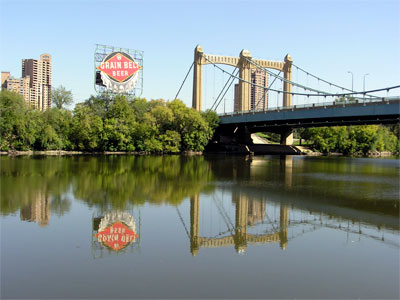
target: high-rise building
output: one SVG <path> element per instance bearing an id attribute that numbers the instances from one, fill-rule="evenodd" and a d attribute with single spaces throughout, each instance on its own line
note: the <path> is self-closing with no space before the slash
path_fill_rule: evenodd
<path id="1" fill-rule="evenodd" d="M 11 77 L 11 76 L 10 72 L 1 72 L 1 89 L 4 90 L 2 89 L 7 89 L 7 79 Z"/>
<path id="2" fill-rule="evenodd" d="M 42 54 L 39 60 L 31 59 L 22 59 L 22 78 L 13 78 L 9 72 L 1 72 L 1 83 L 2 89 L 17 92 L 23 96 L 26 103 L 27 103 L 32 107 L 39 110 L 46 110 L 51 108 L 52 101 L 51 100 L 52 78 L 52 68 L 51 55 L 47 54 Z"/>
<path id="3" fill-rule="evenodd" d="M 30 78 L 29 76 L 22 78 L 14 78 L 10 75 L 5 81 L 3 85 L 2 84 L 3 89 L 15 92 L 23 96 L 26 102 L 29 102 L 26 100 L 30 98 Z"/>
<path id="4" fill-rule="evenodd" d="M 251 88 L 251 93 L 250 102 L 251 100 L 250 106 L 251 110 L 264 110 L 268 108 L 268 91 L 261 87 L 268 87 L 268 78 L 269 80 L 268 74 L 264 71 L 256 69 L 251 69 L 251 82 L 258 86 L 252 85 Z M 234 111 L 239 111 L 239 84 L 235 84 L 234 91 Z"/>
<path id="5" fill-rule="evenodd" d="M 47 54 L 43 54 L 40 56 L 40 60 L 30 59 L 22 59 L 22 77 L 24 78 L 28 76 L 30 77 L 30 81 L 29 85 L 30 91 L 29 99 L 24 99 L 33 107 L 39 110 L 46 110 L 51 108 L 51 99 L 52 77 L 52 70 L 51 55 Z"/>
<path id="6" fill-rule="evenodd" d="M 41 226 L 46 226 L 49 224 L 50 214 L 50 196 L 43 192 L 38 192 L 36 198 L 30 199 L 30 203 L 20 208 L 20 219 L 24 221 L 37 222 Z"/>
<path id="7" fill-rule="evenodd" d="M 252 83 L 257 85 L 256 87 L 254 84 L 251 88 L 251 109 L 254 110 L 262 110 L 267 109 L 268 105 L 268 91 L 262 87 L 268 87 L 268 74 L 264 71 L 257 69 L 251 71 L 251 79 Z"/>

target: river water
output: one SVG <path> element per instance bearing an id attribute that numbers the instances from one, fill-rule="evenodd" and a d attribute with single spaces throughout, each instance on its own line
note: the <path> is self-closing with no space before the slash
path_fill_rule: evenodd
<path id="1" fill-rule="evenodd" d="M 400 160 L 386 159 L 286 156 L 191 156 L 94 156 L 38 157 L 1 157 L 1 298 L 247 298 L 399 298 L 399 182 Z"/>

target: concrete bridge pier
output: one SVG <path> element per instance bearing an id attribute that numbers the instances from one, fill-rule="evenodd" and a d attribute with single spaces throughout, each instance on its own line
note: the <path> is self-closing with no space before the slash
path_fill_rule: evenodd
<path id="1" fill-rule="evenodd" d="M 285 128 L 281 133 L 280 144 L 282 145 L 286 145 L 290 146 L 293 145 L 293 129 L 289 128 Z"/>

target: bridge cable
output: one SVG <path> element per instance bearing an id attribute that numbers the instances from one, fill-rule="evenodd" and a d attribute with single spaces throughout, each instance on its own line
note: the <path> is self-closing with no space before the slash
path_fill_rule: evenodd
<path id="1" fill-rule="evenodd" d="M 186 75 L 176 95 L 174 99 L 177 99 L 178 96 L 188 76 L 190 72 L 194 65 L 194 62 L 193 62 L 189 69 L 189 70 Z"/>
<path id="2" fill-rule="evenodd" d="M 232 80 L 222 96 L 220 100 L 215 109 L 216 110 L 222 101 L 225 97 L 225 96 L 232 85 L 235 79 L 236 78 L 232 78 Z M 237 70 L 236 75 L 239 73 L 239 70 Z M 233 97 L 234 99 L 234 96 Z"/>
<path id="3" fill-rule="evenodd" d="M 346 90 L 352 92 L 352 90 L 348 89 L 343 87 L 327 81 L 319 77 L 314 75 L 303 69 L 292 63 L 292 66 L 297 67 L 295 68 L 305 73 L 310 76 L 315 78 L 332 86 L 334 86 L 343 90 Z"/>
<path id="4" fill-rule="evenodd" d="M 293 95 L 297 95 L 316 96 L 321 96 L 318 94 L 296 93 L 292 92 L 282 91 L 262 86 L 248 81 L 236 76 L 230 74 L 230 76 L 235 78 L 250 85 L 262 88 L 266 90 L 272 90 L 270 91 L 280 92 Z M 205 56 L 202 56 L 213 65 L 225 73 L 229 73 L 211 61 Z M 333 96 L 344 95 L 348 95 L 346 94 L 329 94 L 327 92 L 326 95 Z M 293 82 L 287 80 L 282 78 L 278 78 L 282 81 L 286 81 L 289 83 L 293 83 Z M 362 94 L 358 92 L 353 92 L 355 93 L 347 93 L 350 94 Z M 310 90 L 316 91 L 313 89 L 305 87 L 305 89 Z M 325 92 L 319 91 L 317 91 L 323 94 L 325 94 Z M 294 82 L 294 86 L 298 84 L 296 84 Z M 272 74 L 276 76 L 273 72 Z"/>
<path id="5" fill-rule="evenodd" d="M 220 96 L 230 80 L 231 80 L 232 77 L 228 77 L 228 79 L 223 87 L 221 91 L 217 97 L 217 99 L 216 99 L 211 107 L 211 111 L 212 110 L 214 106 L 217 102 Z M 236 66 L 234 70 L 232 73 L 233 74 L 227 74 L 229 75 L 233 75 L 235 71 L 237 68 Z M 228 88 L 229 90 L 230 85 Z"/>
<path id="6" fill-rule="evenodd" d="M 321 94 L 299 93 L 284 91 L 282 91 L 270 88 L 264 87 L 260 85 L 253 83 L 236 76 L 230 74 L 226 71 L 208 59 L 204 56 L 203 55 L 204 58 L 216 67 L 225 73 L 229 74 L 230 76 L 235 78 L 250 85 L 260 87 L 266 90 L 268 90 L 276 92 L 281 92 L 285 94 L 298 95 L 304 95 L 309 97 L 312 96 L 324 96 L 344 96 L 361 94 L 365 94 L 375 92 L 400 88 L 400 85 L 384 88 L 372 90 L 361 92 L 341 93 L 342 94 L 335 93 L 337 94 L 332 94 L 320 91 L 317 91 Z M 293 83 L 290 80 L 289 83 Z M 375 98 L 379 98 L 381 97 L 377 97 Z"/>
<path id="7" fill-rule="evenodd" d="M 345 88 L 341 86 L 335 84 L 331 82 L 325 80 L 317 76 L 312 74 L 296 65 L 292 63 L 292 67 L 293 66 L 297 69 L 305 73 L 310 76 L 315 78 L 318 79 L 318 80 L 328 84 L 331 86 L 333 86 L 342 89 L 342 91 L 344 90 L 352 92 L 352 90 L 350 89 Z M 380 98 L 380 97 L 372 95 L 364 95 L 373 98 Z"/>
<path id="8" fill-rule="evenodd" d="M 211 109 L 213 109 L 214 105 L 217 104 L 216 107 L 215 106 L 214 111 L 216 111 L 218 107 L 222 101 L 222 100 L 225 96 L 227 92 L 231 86 L 234 81 L 235 78 L 230 76 L 226 82 L 220 93 L 214 103 Z M 226 89 L 225 92 L 221 98 L 222 99 L 219 99 L 224 90 L 227 85 L 229 81 L 231 81 L 229 85 Z M 227 75 L 233 75 L 233 74 L 237 68 L 237 66 L 232 73 L 232 74 L 227 73 L 229 74 Z M 240 72 L 239 71 L 238 69 L 235 75 L 236 75 Z M 217 103 L 216 102 L 219 100 L 219 102 Z"/>
<path id="9" fill-rule="evenodd" d="M 259 105 L 261 101 L 264 101 L 264 111 L 265 109 L 265 97 L 267 94 L 269 92 L 264 90 L 263 97 L 256 103 L 255 108 Z M 282 71 L 279 71 L 279 72 L 275 78 L 274 76 L 274 79 L 270 85 L 269 83 L 269 88 L 271 88 L 271 87 L 274 83 Z M 266 73 L 265 70 L 264 72 Z"/>
<path id="10" fill-rule="evenodd" d="M 247 61 L 254 65 L 258 68 L 263 70 L 269 74 L 280 79 L 280 80 L 290 84 L 294 86 L 300 87 L 306 90 L 312 91 L 317 93 L 328 94 L 327 92 L 315 89 L 296 83 L 285 78 L 277 75 L 266 68 L 263 67 L 254 61 L 246 58 Z"/>
<path id="11" fill-rule="evenodd" d="M 181 221 L 183 225 L 187 235 L 190 240 L 190 235 L 185 223 L 184 222 L 184 221 L 180 212 L 177 206 L 176 205 L 176 210 Z"/>
<path id="12" fill-rule="evenodd" d="M 264 70 L 273 76 L 277 76 L 278 77 L 285 82 L 292 84 L 294 86 L 300 87 L 304 89 L 304 90 L 308 90 L 313 91 L 317 93 L 317 95 L 311 95 L 314 96 L 318 96 L 316 97 L 325 96 L 323 97 L 337 95 L 339 94 L 334 94 L 319 90 L 311 88 L 308 87 L 294 82 L 280 76 L 275 75 L 274 73 L 263 67 L 254 61 L 246 58 L 247 61 Z M 321 81 L 337 87 L 342 88 L 342 90 L 347 89 L 345 90 L 351 91 L 351 90 L 341 87 L 322 79 L 311 74 L 307 72 L 306 73 L 308 79 L 308 75 L 309 75 L 317 79 L 319 84 L 319 81 Z M 381 97 L 371 95 L 367 95 L 367 92 L 358 92 L 354 93 L 354 91 L 353 90 L 353 94 L 364 94 L 362 95 L 367 96 L 373 98 L 379 98 Z M 292 95 L 298 95 L 298 93 L 292 93 Z M 303 71 L 305 70 L 300 69 Z"/>

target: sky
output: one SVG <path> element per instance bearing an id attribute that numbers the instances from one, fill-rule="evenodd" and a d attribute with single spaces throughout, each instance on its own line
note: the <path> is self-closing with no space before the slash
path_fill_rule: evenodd
<path id="1" fill-rule="evenodd" d="M 351 88 L 352 78 L 350 71 L 354 74 L 353 81 L 355 90 L 362 91 L 365 77 L 366 91 L 400 84 L 400 1 L 344 1 L 311 0 L 307 1 L 237 1 L 233 0 L 173 1 L 84 0 L 80 1 L 70 0 L 0 0 L 0 71 L 10 71 L 13 77 L 21 77 L 21 58 L 37 58 L 43 53 L 52 54 L 53 70 L 53 87 L 64 86 L 73 92 L 75 104 L 83 101 L 94 94 L 94 52 L 97 44 L 140 50 L 144 52 L 143 79 L 144 87 L 142 96 L 148 99 L 173 99 L 193 60 L 194 48 L 200 43 L 205 53 L 233 56 L 238 56 L 242 49 L 248 49 L 254 58 L 282 61 L 288 52 L 292 57 L 294 64 L 322 78 L 339 85 Z M 204 72 L 206 87 L 204 104 L 209 106 L 227 78 L 214 68 L 208 66 Z M 191 105 L 192 78 L 190 75 L 179 96 L 187 105 Z M 294 73 L 292 78 L 306 84 L 306 77 Z"/>

